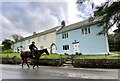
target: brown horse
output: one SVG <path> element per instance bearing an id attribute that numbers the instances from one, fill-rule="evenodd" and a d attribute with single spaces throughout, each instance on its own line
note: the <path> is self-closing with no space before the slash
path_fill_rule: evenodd
<path id="1" fill-rule="evenodd" d="M 30 68 L 28 63 L 27 60 L 28 58 L 33 59 L 34 59 L 34 62 L 33 69 L 36 65 L 38 68 L 39 63 L 39 59 L 43 53 L 47 53 L 45 54 L 49 55 L 49 53 L 47 49 L 42 49 L 44 50 L 37 50 L 34 52 L 34 56 L 36 57 L 32 58 L 30 56 L 29 51 L 21 52 L 21 54 L 20 55 L 23 61 L 22 63 L 22 67 L 23 69 L 23 64 L 26 63 L 28 67 L 29 68 Z"/>

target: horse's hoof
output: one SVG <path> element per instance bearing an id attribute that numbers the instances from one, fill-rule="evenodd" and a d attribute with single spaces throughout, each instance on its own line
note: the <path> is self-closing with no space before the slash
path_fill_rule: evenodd
<path id="1" fill-rule="evenodd" d="M 36 66 L 33 66 L 33 70 L 34 68 Z"/>

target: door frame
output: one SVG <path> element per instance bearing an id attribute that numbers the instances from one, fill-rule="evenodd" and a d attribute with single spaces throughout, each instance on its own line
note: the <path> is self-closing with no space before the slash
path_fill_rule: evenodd
<path id="1" fill-rule="evenodd" d="M 73 45 L 73 54 L 77 54 L 77 52 L 75 52 L 74 47 L 75 44 L 79 44 L 80 45 L 80 44 L 78 40 L 77 42 L 76 40 L 72 43 Z M 78 47 L 79 50 L 78 55 L 80 52 L 80 48 L 79 47 L 81 46 Z"/>

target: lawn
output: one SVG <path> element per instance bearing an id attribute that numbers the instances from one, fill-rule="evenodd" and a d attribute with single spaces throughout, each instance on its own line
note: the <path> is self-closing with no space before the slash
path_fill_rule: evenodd
<path id="1" fill-rule="evenodd" d="M 113 51 L 110 53 L 116 54 L 120 54 L 120 51 Z"/>
<path id="2" fill-rule="evenodd" d="M 83 58 L 90 59 L 99 59 L 112 58 L 117 58 L 115 59 L 120 58 L 120 56 L 116 56 L 106 55 L 107 56 L 103 55 L 82 55 L 80 56 L 75 56 L 75 58 L 81 58 L 85 59 Z M 53 59 L 64 58 L 68 56 L 66 55 L 54 54 L 46 55 L 45 54 L 40 57 L 42 58 L 48 58 Z M 16 56 L 16 58 L 21 58 L 20 55 L 20 53 L 7 53 L 9 54 L 5 53 L 7 54 L 0 54 L 0 57 L 8 57 L 12 58 L 12 57 Z M 114 52 L 115 54 L 120 52 Z"/>
<path id="3" fill-rule="evenodd" d="M 67 55 L 54 54 L 47 55 L 44 54 L 40 57 L 43 58 L 50 58 L 55 59 L 65 57 Z M 7 53 L 5 54 L 0 54 L 0 57 L 8 57 L 12 58 L 12 57 L 16 56 L 16 58 L 21 58 L 20 55 L 20 53 Z"/>
<path id="4" fill-rule="evenodd" d="M 102 55 L 97 55 L 99 56 L 95 55 L 82 55 L 80 56 L 75 56 L 75 58 L 90 59 L 101 59 L 112 58 L 116 58 L 116 59 L 120 58 L 120 56 L 114 56 L 106 55 L 108 56 Z"/>
<path id="5" fill-rule="evenodd" d="M 67 56 L 65 55 L 56 54 L 52 54 L 46 55 L 45 54 L 41 56 L 41 58 L 45 58 L 52 59 L 65 58 Z"/>
<path id="6" fill-rule="evenodd" d="M 116 59 L 120 58 L 120 56 L 114 56 L 115 53 L 116 54 L 120 54 L 120 51 L 114 51 L 110 52 L 114 55 L 106 55 L 107 56 L 103 55 L 84 55 L 74 57 L 76 58 L 87 58 L 87 59 L 91 58 L 95 59 L 95 58 L 99 59 L 112 58 L 114 59 L 115 57 Z"/>
<path id="7" fill-rule="evenodd" d="M 0 57 L 8 57 L 12 58 L 12 57 L 16 56 L 16 58 L 20 58 L 20 53 L 6 53 L 4 54 L 0 53 Z"/>

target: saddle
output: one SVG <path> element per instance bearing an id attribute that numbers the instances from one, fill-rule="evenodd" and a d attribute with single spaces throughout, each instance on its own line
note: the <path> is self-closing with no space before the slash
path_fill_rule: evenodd
<path id="1" fill-rule="evenodd" d="M 29 57 L 33 59 L 34 57 L 34 52 L 29 52 Z"/>

